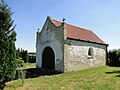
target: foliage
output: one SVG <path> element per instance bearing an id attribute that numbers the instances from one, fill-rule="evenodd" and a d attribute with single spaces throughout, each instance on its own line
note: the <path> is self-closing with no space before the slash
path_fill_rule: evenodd
<path id="1" fill-rule="evenodd" d="M 23 67 L 24 65 L 24 61 L 20 59 L 17 59 L 17 67 Z"/>
<path id="2" fill-rule="evenodd" d="M 119 58 L 120 61 L 120 49 L 118 49 L 117 53 L 116 53 Z"/>
<path id="3" fill-rule="evenodd" d="M 23 48 L 19 49 L 19 47 L 16 51 L 16 55 L 17 59 L 22 58 L 22 59 L 25 63 L 28 62 L 29 58 L 28 60 L 28 51 L 26 50 L 21 49 Z"/>
<path id="4" fill-rule="evenodd" d="M 69 72 L 61 74 L 49 76 L 43 76 L 35 78 L 27 79 L 26 78 L 24 86 L 22 86 L 21 81 L 20 79 L 10 82 L 9 82 L 5 88 L 5 90 L 119 90 L 120 88 L 120 81 L 119 74 L 120 68 L 118 67 L 110 67 L 107 66 L 103 67 L 95 68 L 84 70 L 73 72 Z"/>
<path id="5" fill-rule="evenodd" d="M 33 53 L 28 53 L 28 51 L 21 48 L 22 49 L 18 48 L 16 51 L 16 57 L 17 59 L 21 58 L 25 63 L 30 62 L 31 63 L 35 63 L 36 59 L 36 53 L 31 52 Z"/>
<path id="6" fill-rule="evenodd" d="M 30 53 L 28 53 L 29 59 L 30 64 L 31 63 L 35 63 L 36 61 L 36 53 L 32 52 Z"/>
<path id="7" fill-rule="evenodd" d="M 110 50 L 108 53 L 109 62 L 108 65 L 113 66 L 120 66 L 120 49 L 116 50 L 118 49 L 113 49 L 115 50 Z"/>
<path id="8" fill-rule="evenodd" d="M 23 49 L 22 56 L 22 57 L 25 63 L 28 62 L 28 54 L 27 49 L 25 52 Z"/>
<path id="9" fill-rule="evenodd" d="M 6 82 L 12 80 L 14 78 L 16 67 L 16 61 L 17 63 L 16 58 L 15 46 L 16 36 L 16 32 L 14 31 L 15 27 L 15 25 L 13 26 L 14 21 L 13 21 L 11 17 L 12 15 L 12 13 L 10 9 L 6 3 L 2 0 L 0 2 L 0 89 L 4 89 L 5 83 Z"/>

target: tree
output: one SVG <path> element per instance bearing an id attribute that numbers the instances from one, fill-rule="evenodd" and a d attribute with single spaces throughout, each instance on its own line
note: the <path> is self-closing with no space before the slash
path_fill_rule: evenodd
<path id="1" fill-rule="evenodd" d="M 117 53 L 116 53 L 120 61 L 120 49 L 118 49 Z"/>
<path id="2" fill-rule="evenodd" d="M 120 55 L 120 50 L 118 49 L 119 50 L 115 49 L 114 50 L 110 50 L 108 53 L 109 62 L 109 66 L 120 66 L 120 59 L 119 61 Z"/>
<path id="3" fill-rule="evenodd" d="M 14 77 L 17 65 L 16 64 L 16 51 L 15 53 L 16 49 L 15 48 L 16 34 L 15 29 L 14 31 L 16 25 L 13 25 L 14 21 L 12 19 L 12 14 L 14 13 L 12 13 L 10 8 L 9 8 L 7 3 L 6 3 L 2 0 L 0 2 L 0 90 L 4 89 L 5 85 L 6 82 L 12 80 Z"/>
<path id="4" fill-rule="evenodd" d="M 19 47 L 16 51 L 16 59 L 22 58 L 20 56 L 20 50 Z"/>
<path id="5" fill-rule="evenodd" d="M 28 54 L 27 50 L 23 50 L 22 57 L 25 63 L 28 62 Z"/>
<path id="6" fill-rule="evenodd" d="M 16 55 L 17 59 L 22 58 L 22 59 L 25 63 L 29 61 L 28 52 L 28 51 L 21 48 L 20 50 L 19 47 L 16 51 Z"/>

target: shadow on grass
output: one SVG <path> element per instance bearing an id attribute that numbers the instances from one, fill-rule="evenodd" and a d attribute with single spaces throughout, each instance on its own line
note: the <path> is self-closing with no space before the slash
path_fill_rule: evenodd
<path id="1" fill-rule="evenodd" d="M 104 72 L 107 74 L 119 74 L 119 75 L 114 76 L 116 77 L 120 77 L 120 72 L 120 70 L 114 70 L 111 72 Z"/>
<path id="2" fill-rule="evenodd" d="M 23 70 L 24 76 L 24 78 L 28 79 L 29 78 L 33 78 L 42 76 L 47 75 L 54 75 L 59 74 L 61 73 L 54 70 L 41 68 L 28 68 L 30 69 L 25 69 Z M 21 70 L 18 70 L 16 71 L 15 80 L 20 78 L 18 77 L 20 76 Z"/>

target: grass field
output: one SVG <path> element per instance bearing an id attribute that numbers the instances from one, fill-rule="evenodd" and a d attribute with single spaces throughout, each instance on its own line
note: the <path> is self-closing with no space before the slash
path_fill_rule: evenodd
<path id="1" fill-rule="evenodd" d="M 36 67 L 36 63 L 26 63 L 25 62 L 24 67 L 18 67 L 17 70 L 26 69 L 31 68 L 35 68 Z"/>
<path id="2" fill-rule="evenodd" d="M 21 80 L 15 80 L 7 83 L 5 89 L 6 90 L 120 90 L 120 78 L 119 76 L 120 72 L 120 68 L 115 67 L 111 67 L 106 66 L 102 67 L 94 68 L 91 69 L 83 70 L 75 72 L 69 72 L 61 74 L 48 76 L 43 76 L 35 78 L 27 79 L 25 81 L 24 85 L 21 84 Z"/>

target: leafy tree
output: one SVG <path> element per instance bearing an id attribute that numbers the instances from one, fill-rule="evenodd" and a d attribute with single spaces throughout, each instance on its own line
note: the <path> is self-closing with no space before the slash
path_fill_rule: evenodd
<path id="1" fill-rule="evenodd" d="M 22 57 L 25 63 L 28 62 L 28 53 L 26 49 L 24 52 L 23 50 Z"/>
<path id="2" fill-rule="evenodd" d="M 109 63 L 110 66 L 120 66 L 120 59 L 119 61 L 120 55 L 120 51 L 116 49 L 112 50 L 111 49 L 108 53 Z"/>
<path id="3" fill-rule="evenodd" d="M 120 61 L 120 49 L 118 49 L 117 53 L 116 53 Z"/>
<path id="4" fill-rule="evenodd" d="M 11 15 L 12 17 L 12 13 L 13 14 L 8 6 L 9 5 L 2 0 L 0 2 L 0 90 L 4 89 L 5 85 L 6 82 L 12 80 L 14 77 L 16 69 L 16 54 L 15 50 L 16 52 L 15 46 L 16 36 L 16 32 L 14 31 L 15 27 L 15 25 L 13 25 L 14 21 L 13 22 Z"/>
<path id="5" fill-rule="evenodd" d="M 19 47 L 16 51 L 17 60 L 18 59 L 20 59 L 21 58 L 25 63 L 29 61 L 28 55 L 28 51 L 21 48 L 20 50 Z"/>
<path id="6" fill-rule="evenodd" d="M 19 47 L 16 51 L 16 58 L 19 59 L 20 59 L 20 51 Z"/>

